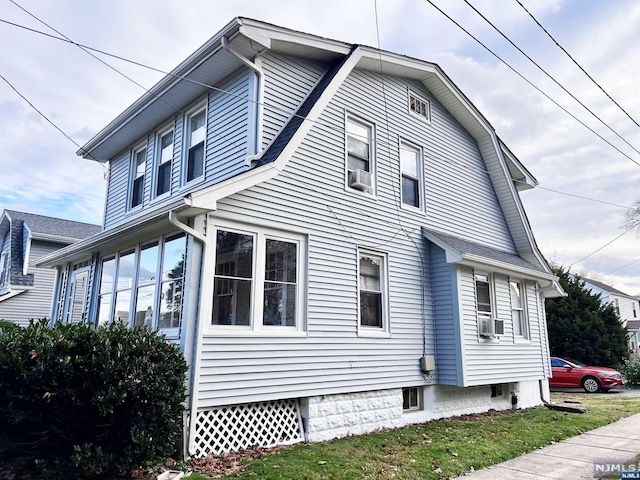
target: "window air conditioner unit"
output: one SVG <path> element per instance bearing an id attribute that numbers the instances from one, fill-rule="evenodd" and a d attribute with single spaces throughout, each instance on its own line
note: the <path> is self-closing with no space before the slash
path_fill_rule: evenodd
<path id="1" fill-rule="evenodd" d="M 370 191 L 372 187 L 372 177 L 371 173 L 360 169 L 353 171 L 349 172 L 349 186 L 352 188 L 363 191 Z"/>
<path id="2" fill-rule="evenodd" d="M 488 338 L 494 338 L 499 335 L 504 335 L 504 321 L 502 320 L 487 318 L 480 318 L 480 336 Z"/>

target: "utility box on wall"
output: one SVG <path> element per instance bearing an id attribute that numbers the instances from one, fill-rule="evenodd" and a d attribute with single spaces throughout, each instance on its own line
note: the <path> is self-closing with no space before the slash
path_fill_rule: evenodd
<path id="1" fill-rule="evenodd" d="M 420 364 L 422 372 L 425 373 L 431 372 L 435 370 L 435 356 L 431 355 L 424 355 L 420 360 Z"/>

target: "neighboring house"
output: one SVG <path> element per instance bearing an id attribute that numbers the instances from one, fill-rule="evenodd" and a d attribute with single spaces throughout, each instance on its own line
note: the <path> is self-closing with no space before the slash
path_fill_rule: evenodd
<path id="1" fill-rule="evenodd" d="M 585 287 L 592 293 L 601 295 L 601 304 L 606 305 L 611 304 L 619 317 L 621 322 L 626 326 L 629 334 L 629 347 L 632 353 L 638 355 L 638 348 L 637 328 L 635 327 L 640 319 L 640 304 L 638 297 L 626 294 L 602 282 L 586 278 L 580 278 L 585 283 Z"/>
<path id="2" fill-rule="evenodd" d="M 59 270 L 53 318 L 68 319 L 70 305 L 79 300 L 71 287 L 80 271 L 88 275 L 89 289 L 84 301 L 90 322 L 120 321 L 159 329 L 182 348 L 190 368 L 187 435 L 189 455 L 201 455 L 253 445 L 327 439 L 451 415 L 536 405 L 547 397 L 550 366 L 544 300 L 564 294 L 536 245 L 518 193 L 537 185 L 533 177 L 497 137 L 491 125 L 435 64 L 372 48 L 326 39 L 244 18 L 235 19 L 86 144 L 79 153 L 110 167 L 103 232 L 42 259 L 41 263 Z"/>
<path id="3" fill-rule="evenodd" d="M 640 320 L 629 320 L 627 323 L 627 329 L 629 337 L 629 346 L 631 354 L 635 356 L 640 356 Z"/>
<path id="4" fill-rule="evenodd" d="M 8 320 L 23 325 L 27 325 L 30 319 L 49 317 L 51 310 L 51 302 L 55 278 L 55 272 L 48 268 L 35 268 L 34 264 L 41 257 L 77 241 L 102 231 L 100 226 L 10 210 L 4 210 L 0 216 L 0 319 Z"/>
<path id="5" fill-rule="evenodd" d="M 640 304 L 637 297 L 629 295 L 602 282 L 582 277 L 580 278 L 585 284 L 585 288 L 595 295 L 600 293 L 601 299 L 601 304 L 606 305 L 611 304 L 619 317 L 621 322 L 626 326 L 628 321 L 637 319 L 640 320 L 639 311 L 640 313 Z"/>

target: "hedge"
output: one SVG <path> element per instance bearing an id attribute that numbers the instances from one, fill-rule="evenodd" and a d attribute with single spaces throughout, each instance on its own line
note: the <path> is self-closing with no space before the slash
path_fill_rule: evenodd
<path id="1" fill-rule="evenodd" d="M 181 439 L 185 394 L 186 363 L 180 351 L 157 332 L 144 328 L 130 328 L 117 323 L 97 328 L 82 324 L 57 324 L 51 327 L 45 318 L 24 328 L 12 328 L 0 323 L 0 447 L 0 475 L 17 474 L 35 478 L 98 478 L 126 474 L 135 468 L 152 464 L 176 452 Z"/>

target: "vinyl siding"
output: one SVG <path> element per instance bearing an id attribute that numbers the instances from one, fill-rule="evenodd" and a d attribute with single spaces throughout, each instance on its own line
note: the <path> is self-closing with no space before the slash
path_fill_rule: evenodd
<path id="1" fill-rule="evenodd" d="M 131 158 L 131 151 L 124 152 L 111 161 L 105 208 L 105 229 L 112 228 L 149 209 L 159 207 L 177 197 L 222 181 L 248 169 L 244 162 L 249 152 L 249 103 L 247 99 L 252 97 L 249 69 L 241 69 L 230 78 L 211 91 L 205 100 L 207 105 L 207 131 L 205 147 L 205 157 L 204 176 L 185 185 L 182 184 L 187 152 L 185 133 L 185 120 L 182 114 L 174 116 L 174 156 L 172 165 L 171 194 L 157 199 L 153 198 L 153 186 L 156 179 L 156 141 L 157 129 L 147 134 L 147 159 L 145 175 L 143 203 L 141 208 L 129 209 L 128 199 L 130 186 Z M 164 119 L 157 128 L 165 128 L 171 119 Z"/>
<path id="2" fill-rule="evenodd" d="M 462 348 L 457 310 L 457 304 L 455 266 L 446 263 L 445 254 L 443 250 L 431 244 L 430 252 L 432 265 L 435 326 L 435 336 L 436 364 L 439 384 L 456 385 L 462 384 Z"/>
<path id="3" fill-rule="evenodd" d="M 504 321 L 504 334 L 497 340 L 479 338 L 478 331 L 475 298 L 475 286 L 472 268 L 460 267 L 459 271 L 461 283 L 463 285 L 461 302 L 464 319 L 464 337 L 466 386 L 483 385 L 488 384 L 541 379 L 545 377 L 544 356 L 543 351 L 546 347 L 546 333 L 543 329 L 545 324 L 536 305 L 536 288 L 532 282 L 525 282 L 526 288 L 527 313 L 530 335 L 529 341 L 520 341 L 514 337 L 508 277 L 504 275 L 494 274 L 494 317 Z"/>
<path id="4" fill-rule="evenodd" d="M 34 288 L 25 291 L 15 296 L 0 302 L 0 318 L 12 321 L 22 325 L 27 325 L 30 319 L 48 318 L 51 313 L 51 306 L 55 277 L 55 269 L 37 268 L 33 267 L 34 262 L 39 258 L 56 250 L 62 247 L 63 245 L 34 240 L 32 241 L 28 273 L 34 275 Z"/>
<path id="5" fill-rule="evenodd" d="M 263 71 L 265 75 L 264 96 L 263 131 L 263 137 L 262 148 L 266 148 L 276 137 L 310 92 L 326 70 L 326 66 L 317 62 L 297 57 L 287 56 L 269 52 L 261 58 Z"/>

